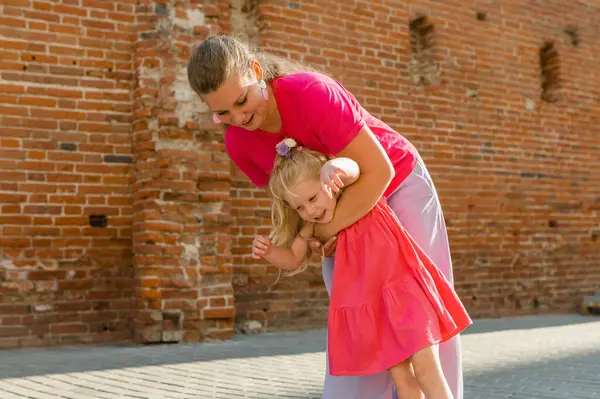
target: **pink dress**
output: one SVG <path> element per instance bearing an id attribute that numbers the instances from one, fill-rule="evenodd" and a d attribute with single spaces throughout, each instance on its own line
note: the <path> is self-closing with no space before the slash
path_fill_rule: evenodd
<path id="1" fill-rule="evenodd" d="M 472 322 L 460 300 L 448 281 L 402 226 L 383 198 L 371 212 L 351 226 L 340 232 L 335 256 L 333 280 L 328 321 L 328 342 L 330 374 L 336 376 L 367 375 L 384 371 L 408 358 L 423 348 L 445 341 L 458 334 Z"/>

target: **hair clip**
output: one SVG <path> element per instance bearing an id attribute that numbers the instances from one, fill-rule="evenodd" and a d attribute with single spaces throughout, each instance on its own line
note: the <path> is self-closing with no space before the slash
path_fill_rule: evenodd
<path id="1" fill-rule="evenodd" d="M 290 158 L 291 158 L 292 154 L 292 149 L 298 147 L 299 152 L 303 148 L 298 146 L 297 142 L 294 139 L 290 138 L 286 138 L 278 143 L 276 146 L 276 150 L 278 155 L 283 157 Z"/>

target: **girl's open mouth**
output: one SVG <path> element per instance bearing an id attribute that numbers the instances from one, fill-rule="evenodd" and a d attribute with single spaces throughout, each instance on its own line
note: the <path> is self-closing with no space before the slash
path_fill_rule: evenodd
<path id="1" fill-rule="evenodd" d="M 326 213 L 326 210 L 325 210 L 321 213 L 322 214 L 314 219 L 318 221 L 323 220 L 324 217 Z"/>

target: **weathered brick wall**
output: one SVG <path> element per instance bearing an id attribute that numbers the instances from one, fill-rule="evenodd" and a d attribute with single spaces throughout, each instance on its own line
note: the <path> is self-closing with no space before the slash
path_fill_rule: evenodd
<path id="1" fill-rule="evenodd" d="M 574 310 L 581 298 L 600 287 L 600 191 L 598 122 L 600 118 L 599 6 L 585 1 L 420 2 L 362 1 L 196 0 L 177 1 L 3 0 L 0 9 L 0 347 L 126 340 L 142 342 L 179 342 L 231 337 L 235 325 L 244 332 L 324 326 L 328 299 L 317 268 L 275 284 L 277 269 L 249 258 L 250 242 L 256 233 L 268 234 L 270 204 L 263 190 L 255 188 L 227 161 L 220 131 L 212 124 L 206 109 L 187 84 L 185 67 L 191 46 L 208 35 L 230 31 L 330 73 L 348 87 L 371 112 L 384 120 L 417 144 L 436 182 L 450 231 L 457 290 L 475 317 Z"/>
<path id="2" fill-rule="evenodd" d="M 351 90 L 368 109 L 410 139 L 418 147 L 435 181 L 444 209 L 451 241 L 457 290 L 473 316 L 480 317 L 567 311 L 574 311 L 583 297 L 600 287 L 600 142 L 599 7 L 598 3 L 581 1 L 509 1 L 423 2 L 375 1 L 264 1 L 258 8 L 258 19 L 261 23 L 259 42 L 265 47 L 329 72 Z M 254 233 L 268 230 L 268 204 L 239 173 L 234 174 L 233 206 L 237 220 L 233 246 L 237 311 L 236 324 L 245 330 L 274 329 L 320 325 L 326 313 L 326 300 L 317 272 L 271 286 L 276 277 L 276 269 L 251 259 L 248 248 Z M 542 101 L 540 51 L 551 42 L 558 57 L 549 57 L 546 50 L 544 63 L 548 84 L 545 98 L 556 102 Z"/>
<path id="3" fill-rule="evenodd" d="M 191 45 L 209 34 L 230 31 L 229 1 L 110 1 L 76 0 L 51 1 L 7 0 L 0 4 L 0 208 L 0 347 L 43 345 L 135 339 L 140 342 L 166 342 L 230 337 L 233 331 L 233 298 L 229 236 L 229 196 L 230 164 L 224 153 L 221 133 L 202 121 L 209 119 L 189 87 L 185 70 Z"/>
<path id="4" fill-rule="evenodd" d="M 168 1 L 164 2 L 146 2 L 138 7 L 139 37 L 135 51 L 135 67 L 138 84 L 134 92 L 134 106 L 133 149 L 136 159 L 132 185 L 134 206 L 133 229 L 133 249 L 136 274 L 135 285 L 134 340 L 144 342 L 172 342 L 227 338 L 233 334 L 234 305 L 231 273 L 230 226 L 230 163 L 225 153 L 221 130 L 215 130 L 206 111 L 206 107 L 192 91 L 187 80 L 187 65 L 190 55 L 190 46 L 209 35 L 229 31 L 229 2 Z"/>
<path id="5" fill-rule="evenodd" d="M 127 339 L 130 335 L 130 315 L 132 299 L 131 220 L 130 172 L 132 159 L 131 148 L 131 93 L 133 86 L 134 1 L 109 2 L 101 1 L 46 1 L 8 0 L 1 3 L 0 16 L 0 231 L 0 346 L 28 346 Z M 105 215 L 107 227 L 91 227 L 91 215 Z"/>

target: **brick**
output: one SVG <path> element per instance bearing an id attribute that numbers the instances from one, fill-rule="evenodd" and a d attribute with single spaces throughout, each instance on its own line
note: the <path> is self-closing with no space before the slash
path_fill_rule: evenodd
<path id="1" fill-rule="evenodd" d="M 25 20 L 14 18 L 0 17 L 0 26 L 8 26 L 20 28 L 25 28 L 27 25 Z"/>
<path id="2" fill-rule="evenodd" d="M 3 6 L 12 6 L 24 8 L 28 8 L 31 7 L 31 1 L 29 0 L 3 0 Z"/>
<path id="3" fill-rule="evenodd" d="M 0 84 L 0 90 L 4 93 L 10 93 L 21 94 L 25 91 L 23 86 L 4 84 Z"/>
<path id="4" fill-rule="evenodd" d="M 46 107 L 55 107 L 57 103 L 56 100 L 52 99 L 39 98 L 25 97 L 21 97 L 19 101 L 19 104 L 24 105 Z"/>
<path id="5" fill-rule="evenodd" d="M 24 14 L 26 18 L 33 19 L 39 19 L 48 21 L 52 22 L 56 22 L 60 21 L 60 17 L 58 15 L 51 13 L 46 13 L 34 11 L 26 11 Z"/>
<path id="6" fill-rule="evenodd" d="M 31 205 L 27 206 L 27 205 L 23 207 L 23 212 L 26 214 L 47 214 L 58 215 L 62 213 L 62 207 L 56 206 L 49 206 Z"/>
<path id="7" fill-rule="evenodd" d="M 19 107 L 1 106 L 0 104 L 0 114 L 4 115 L 8 115 L 27 116 L 28 114 L 28 110 L 27 108 Z M 2 68 L 1 64 L 0 63 L 0 68 Z"/>
<path id="8" fill-rule="evenodd" d="M 4 205 L 6 206 L 2 206 L 2 213 L 6 215 L 11 214 L 21 214 L 21 207 L 18 205 Z"/>
<path id="9" fill-rule="evenodd" d="M 53 7 L 53 11 L 60 14 L 69 14 L 73 15 L 82 16 L 84 17 L 88 15 L 89 10 L 87 8 L 72 6 L 70 6 L 62 4 L 55 4 Z"/>
<path id="10" fill-rule="evenodd" d="M 0 147 L 9 148 L 19 148 L 21 144 L 19 140 L 4 139 L 0 139 Z"/>
<path id="11" fill-rule="evenodd" d="M 16 194 L 0 193 L 0 203 L 20 203 L 25 201 L 27 197 L 23 194 Z"/>
<path id="12" fill-rule="evenodd" d="M 203 314 L 206 319 L 229 319 L 235 316 L 235 310 L 232 308 L 209 308 L 203 310 Z"/>
<path id="13" fill-rule="evenodd" d="M 20 162 L 19 166 L 24 170 L 46 171 L 51 171 L 55 170 L 55 164 L 48 162 L 47 162 L 22 161 L 24 162 Z"/>
<path id="14" fill-rule="evenodd" d="M 90 9 L 90 12 L 93 12 L 95 8 L 110 11 L 114 11 L 115 9 L 115 4 L 109 3 L 111 4 L 108 4 L 102 1 L 96 0 L 82 0 L 82 5 L 85 7 Z"/>
<path id="15" fill-rule="evenodd" d="M 44 22 L 32 21 L 30 21 L 28 25 L 29 29 L 34 30 L 43 31 L 47 31 L 48 29 L 48 24 Z"/>
<path id="16" fill-rule="evenodd" d="M 77 334 L 84 333 L 88 332 L 89 327 L 85 324 L 55 324 L 50 327 L 50 334 Z"/>
<path id="17" fill-rule="evenodd" d="M 19 337 L 26 336 L 30 333 L 29 332 L 27 328 L 19 327 L 0 327 L 0 338 L 9 337 Z"/>
<path id="18" fill-rule="evenodd" d="M 30 312 L 30 307 L 27 305 L 16 305 L 0 304 L 0 315 L 22 315 L 26 314 Z"/>
<path id="19" fill-rule="evenodd" d="M 54 88 L 51 87 L 47 89 L 47 95 L 52 97 L 65 98 L 65 97 L 72 98 L 81 98 L 83 97 L 83 93 L 81 91 L 77 90 L 70 90 Z"/>

